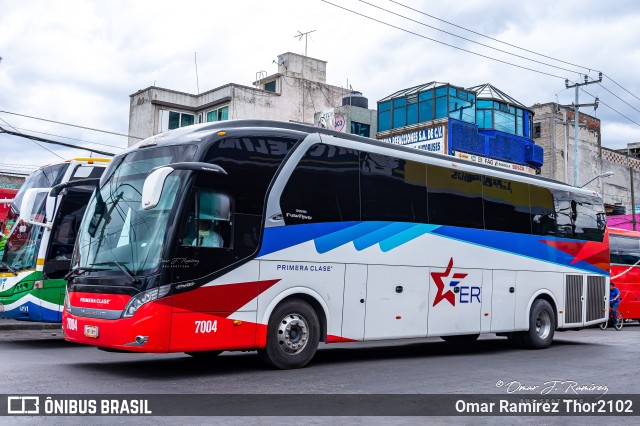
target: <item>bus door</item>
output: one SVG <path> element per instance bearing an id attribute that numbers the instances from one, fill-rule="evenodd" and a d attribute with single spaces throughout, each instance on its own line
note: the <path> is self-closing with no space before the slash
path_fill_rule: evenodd
<path id="1" fill-rule="evenodd" d="M 170 351 L 187 351 L 252 348 L 255 344 L 257 305 L 256 297 L 259 292 L 259 267 L 257 262 L 250 262 L 214 280 L 211 274 L 233 263 L 235 237 L 232 227 L 236 220 L 232 210 L 232 198 L 224 192 L 201 184 L 192 188 L 174 256 L 165 260 L 163 267 L 178 290 L 173 299 Z"/>
<path id="2" fill-rule="evenodd" d="M 365 340 L 419 337 L 425 337 L 427 333 L 428 305 L 429 295 L 428 278 L 429 268 L 420 267 L 369 265 L 368 270 L 365 329 Z"/>
<path id="3" fill-rule="evenodd" d="M 479 269 L 467 269 L 457 268 L 452 257 L 445 268 L 430 268 L 429 281 L 430 294 L 429 299 L 428 336 L 438 336 L 464 334 L 475 334 L 481 332 L 481 312 L 483 297 L 483 271 Z"/>

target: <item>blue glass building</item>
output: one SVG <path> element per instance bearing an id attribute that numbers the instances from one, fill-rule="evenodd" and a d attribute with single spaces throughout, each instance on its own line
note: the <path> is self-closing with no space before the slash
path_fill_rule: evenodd
<path id="1" fill-rule="evenodd" d="M 466 89 L 446 83 L 432 82 L 426 84 L 398 91 L 378 102 L 378 129 L 377 138 L 395 143 L 456 156 L 467 159 L 530 172 L 538 172 L 543 163 L 543 149 L 531 139 L 533 111 L 490 84 L 484 84 Z"/>

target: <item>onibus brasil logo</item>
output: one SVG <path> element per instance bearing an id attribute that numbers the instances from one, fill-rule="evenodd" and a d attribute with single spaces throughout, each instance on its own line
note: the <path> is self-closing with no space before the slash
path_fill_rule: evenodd
<path id="1" fill-rule="evenodd" d="M 437 292 L 433 302 L 434 307 L 444 300 L 448 301 L 452 306 L 456 307 L 456 292 L 458 295 L 458 303 L 480 303 L 481 288 L 479 286 L 465 285 L 459 285 L 469 275 L 466 273 L 457 273 L 455 272 L 451 275 L 454 263 L 453 258 L 451 258 L 445 271 L 443 272 L 431 272 L 431 276 L 437 288 Z M 444 282 L 448 282 L 449 289 L 445 291 L 446 286 Z"/>

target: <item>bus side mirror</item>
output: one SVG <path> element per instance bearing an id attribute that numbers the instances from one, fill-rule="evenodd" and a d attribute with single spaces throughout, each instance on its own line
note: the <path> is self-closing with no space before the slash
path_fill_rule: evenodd
<path id="1" fill-rule="evenodd" d="M 47 218 L 42 216 L 41 212 L 42 212 L 43 203 L 46 203 L 46 198 L 50 190 L 49 188 L 31 188 L 26 191 L 20 207 L 19 220 L 29 224 L 42 226 L 46 226 Z M 48 212 L 44 212 L 46 216 Z M 40 217 L 36 217 L 39 215 L 40 213 Z"/>
<path id="2" fill-rule="evenodd" d="M 142 206 L 143 210 L 147 210 L 155 208 L 159 203 L 167 177 L 175 170 L 189 170 L 193 171 L 217 173 L 227 175 L 227 172 L 221 167 L 214 164 L 198 162 L 185 162 L 181 163 L 175 163 L 165 166 L 161 166 L 153 170 L 144 181 L 142 195 Z"/>
<path id="3" fill-rule="evenodd" d="M 175 170 L 169 166 L 165 166 L 156 169 L 150 173 L 144 181 L 142 195 L 142 209 L 147 210 L 152 209 L 157 206 L 161 197 L 165 182 L 170 173 L 171 173 Z"/>

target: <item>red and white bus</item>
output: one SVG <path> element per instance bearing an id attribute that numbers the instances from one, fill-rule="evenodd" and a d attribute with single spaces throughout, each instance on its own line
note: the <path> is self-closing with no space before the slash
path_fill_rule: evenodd
<path id="1" fill-rule="evenodd" d="M 328 343 L 442 336 L 445 340 L 472 341 L 484 332 L 506 336 L 515 344 L 535 349 L 550 346 L 556 329 L 576 329 L 603 323 L 608 302 L 609 246 L 605 240 L 606 220 L 602 201 L 597 193 L 545 179 L 351 135 L 289 123 L 241 120 L 185 127 L 145 140 L 113 159 L 86 210 L 76 245 L 63 316 L 65 339 L 113 350 L 141 352 L 185 352 L 195 356 L 213 356 L 224 350 L 256 350 L 267 363 L 279 368 L 304 367 L 313 358 L 320 340 Z"/>
<path id="2" fill-rule="evenodd" d="M 609 228 L 609 235 L 611 258 L 611 280 L 619 289 L 621 293 L 621 302 L 618 310 L 622 313 L 624 319 L 640 319 L 640 232 L 613 228 Z"/>

